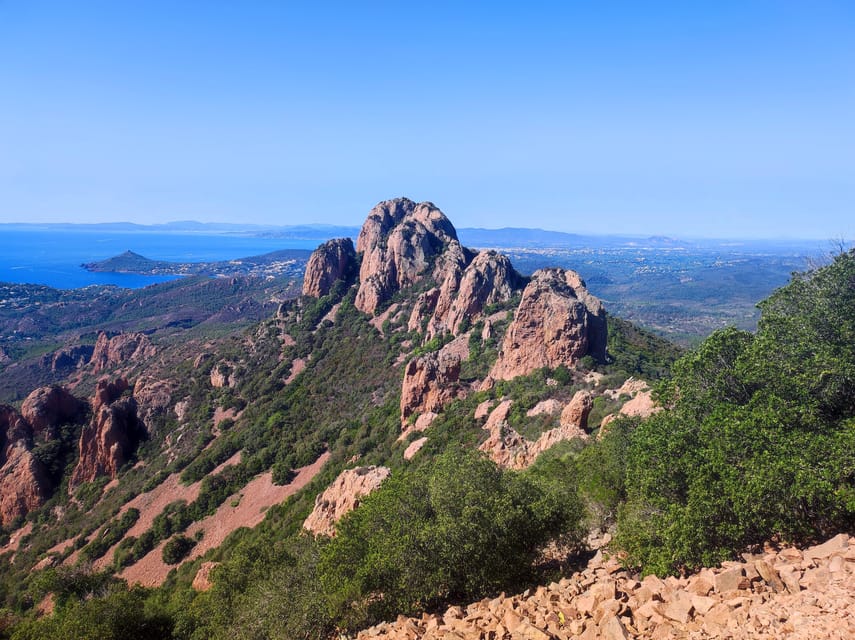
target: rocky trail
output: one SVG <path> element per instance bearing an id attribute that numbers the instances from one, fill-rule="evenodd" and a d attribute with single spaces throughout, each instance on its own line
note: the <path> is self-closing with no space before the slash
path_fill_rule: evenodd
<path id="1" fill-rule="evenodd" d="M 843 533 L 819 545 L 802 550 L 790 547 L 754 555 L 745 554 L 742 562 L 728 562 L 716 569 L 705 569 L 686 578 L 641 577 L 622 569 L 615 558 L 605 558 L 600 550 L 583 570 L 552 584 L 514 596 L 502 595 L 463 607 L 453 606 L 441 614 L 410 618 L 401 616 L 393 623 L 384 623 L 358 633 L 359 640 L 457 639 L 462 640 L 544 640 L 559 639 L 602 640 L 687 638 L 758 639 L 849 639 L 855 637 L 855 537 Z"/>

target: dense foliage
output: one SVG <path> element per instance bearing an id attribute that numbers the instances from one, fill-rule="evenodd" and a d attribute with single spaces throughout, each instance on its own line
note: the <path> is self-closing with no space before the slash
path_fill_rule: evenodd
<path id="1" fill-rule="evenodd" d="M 803 542 L 855 526 L 855 253 L 843 254 L 826 267 L 799 276 L 760 305 L 763 313 L 756 336 L 732 328 L 716 332 L 695 351 L 673 366 L 673 378 L 661 387 L 661 399 L 670 408 L 643 422 L 632 435 L 627 457 L 627 500 L 619 517 L 619 539 L 631 561 L 660 574 L 716 562 L 747 546 L 759 544 L 773 536 Z"/>
<path id="2" fill-rule="evenodd" d="M 539 484 L 524 476 L 499 470 L 494 463 L 473 453 L 451 450 L 439 456 L 433 464 L 389 479 L 357 509 L 340 521 L 336 538 L 322 550 L 320 566 L 324 587 L 329 591 L 337 619 L 346 625 L 355 617 L 357 622 L 374 621 L 400 612 L 415 613 L 449 601 L 466 602 L 520 583 L 531 575 L 532 563 L 539 548 L 551 539 L 577 530 L 581 509 L 576 496 L 547 484 Z"/>

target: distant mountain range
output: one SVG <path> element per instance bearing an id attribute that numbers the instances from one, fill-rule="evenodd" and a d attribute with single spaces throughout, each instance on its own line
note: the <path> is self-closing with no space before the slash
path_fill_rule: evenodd
<path id="1" fill-rule="evenodd" d="M 814 251 L 829 244 L 814 240 L 790 239 L 683 239 L 660 235 L 643 236 L 616 234 L 579 234 L 535 228 L 507 227 L 498 229 L 478 228 L 457 228 L 458 237 L 463 244 L 477 248 L 547 248 L 551 247 L 572 248 L 613 248 L 617 247 L 686 248 L 742 247 L 804 250 L 808 248 Z M 357 237 L 360 228 L 356 226 L 317 224 L 285 225 L 270 225 L 223 223 L 202 223 L 194 221 L 178 221 L 168 223 L 145 225 L 127 222 L 83 224 L 71 223 L 1 223 L 0 230 L 54 230 L 82 232 L 203 234 L 315 240 L 319 243 L 334 237 Z"/>

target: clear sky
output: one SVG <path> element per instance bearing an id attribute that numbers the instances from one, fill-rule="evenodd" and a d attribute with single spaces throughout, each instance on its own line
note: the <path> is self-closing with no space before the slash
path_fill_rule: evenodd
<path id="1" fill-rule="evenodd" d="M 457 226 L 528 226 L 576 232 L 667 234 L 681 236 L 855 238 L 855 2 L 718 0 L 711 2 L 343 2 L 168 1 L 0 0 L 0 221 L 219 221 L 288 224 L 311 222 L 358 225 L 376 201 L 401 195 L 437 203 Z"/>

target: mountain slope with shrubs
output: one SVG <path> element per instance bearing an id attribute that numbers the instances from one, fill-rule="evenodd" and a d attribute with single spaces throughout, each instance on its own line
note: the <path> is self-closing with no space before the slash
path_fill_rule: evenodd
<path id="1" fill-rule="evenodd" d="M 434 205 L 400 199 L 381 203 L 369 214 L 355 247 L 345 239 L 323 244 L 309 261 L 301 298 L 281 304 L 276 315 L 239 334 L 123 352 L 121 337 L 98 368 L 87 364 L 71 391 L 82 398 L 97 392 L 97 379 L 126 381 L 104 407 L 120 401 L 138 431 L 121 458 L 81 483 L 70 481 L 84 450 L 122 427 L 114 420 L 109 430 L 88 411 L 36 435 L 5 436 L 16 451 L 51 450 L 53 482 L 39 503 L 6 522 L 1 586 L 6 608 L 3 634 L 13 638 L 277 638 L 324 638 L 355 631 L 399 614 L 416 615 L 556 580 L 582 557 L 586 533 L 617 528 L 612 547 L 632 570 L 660 573 L 689 572 L 768 541 L 809 542 L 853 527 L 853 445 L 855 255 L 845 253 L 825 268 L 800 276 L 761 305 L 764 317 L 756 336 L 730 329 L 715 334 L 689 355 L 620 319 L 609 317 L 576 273 L 550 269 L 524 279 L 499 253 L 471 251 L 459 244 L 454 227 Z M 259 525 L 245 528 L 225 516 L 258 499 L 253 486 L 290 487 L 284 503 L 257 502 L 267 511 Z M 304 530 L 310 512 L 341 515 L 331 538 Z M 369 489 L 335 481 L 344 470 L 386 469 Z M 216 545 L 205 539 L 228 521 L 228 536 Z M 145 567 L 154 588 L 133 586 Z"/>

